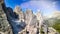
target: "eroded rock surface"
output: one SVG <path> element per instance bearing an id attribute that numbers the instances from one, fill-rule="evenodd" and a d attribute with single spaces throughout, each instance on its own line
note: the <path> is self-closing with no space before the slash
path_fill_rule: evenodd
<path id="1" fill-rule="evenodd" d="M 3 2 L 4 4 L 3 0 L 0 0 L 0 34 L 13 34 L 12 31 L 11 27 L 8 21 L 5 13 L 4 12 L 4 11 L 2 7 Z"/>

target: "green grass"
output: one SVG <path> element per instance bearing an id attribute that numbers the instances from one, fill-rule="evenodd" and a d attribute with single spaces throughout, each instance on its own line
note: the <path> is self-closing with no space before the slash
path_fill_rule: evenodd
<path id="1" fill-rule="evenodd" d="M 56 28 L 56 32 L 57 30 L 60 34 L 60 19 L 58 20 L 56 20 L 54 25 L 52 26 L 55 30 Z"/>

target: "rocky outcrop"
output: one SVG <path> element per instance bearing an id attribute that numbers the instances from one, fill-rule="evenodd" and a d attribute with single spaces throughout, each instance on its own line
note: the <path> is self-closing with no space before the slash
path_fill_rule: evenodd
<path id="1" fill-rule="evenodd" d="M 8 21 L 5 13 L 2 7 L 2 4 L 5 2 L 2 0 L 0 0 L 0 34 L 13 34 L 12 31 L 11 27 Z"/>
<path id="2" fill-rule="evenodd" d="M 23 14 L 22 9 L 18 6 L 16 6 L 14 10 L 14 14 L 15 12 L 18 16 L 18 18 L 20 22 L 23 21 L 24 23 L 24 12 Z"/>
<path id="3" fill-rule="evenodd" d="M 21 15 L 22 10 L 20 13 L 18 10 L 19 9 L 15 9 L 13 13 L 13 10 L 9 7 L 5 10 L 8 10 L 6 12 L 7 18 L 12 28 L 13 32 L 13 34 L 18 34 L 18 32 L 25 28 L 26 25 L 24 21 L 21 19 L 24 19 L 19 17 L 21 17 L 23 13 Z M 16 11 L 15 12 L 15 10 L 16 10 Z"/>
<path id="4" fill-rule="evenodd" d="M 25 13 L 24 12 L 25 17 L 24 15 L 25 19 L 24 20 L 26 24 L 26 25 L 25 29 L 24 29 L 17 34 L 19 34 L 23 33 L 24 34 L 41 34 L 40 30 L 42 26 L 42 25 L 46 28 L 48 27 L 44 26 L 45 25 L 43 21 L 43 18 L 39 10 L 35 16 L 32 11 L 33 10 L 27 9 Z M 48 32 L 46 30 L 46 33 L 44 28 L 43 28 L 45 34 Z M 21 16 L 20 15 L 20 17 L 21 17 Z"/>
<path id="5" fill-rule="evenodd" d="M 27 9 L 25 13 L 25 23 L 28 24 L 31 22 L 33 15 L 33 14 L 32 10 L 28 9 Z"/>

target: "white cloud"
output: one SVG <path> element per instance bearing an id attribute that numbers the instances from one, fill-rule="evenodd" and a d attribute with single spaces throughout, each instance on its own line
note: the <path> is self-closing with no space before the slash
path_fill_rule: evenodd
<path id="1" fill-rule="evenodd" d="M 51 3 L 50 1 L 31 1 L 21 4 L 21 7 L 24 8 L 29 8 L 36 11 L 38 9 L 40 9 L 43 13 L 48 15 L 52 13 L 52 11 L 56 10 L 55 7 L 55 2 Z"/>

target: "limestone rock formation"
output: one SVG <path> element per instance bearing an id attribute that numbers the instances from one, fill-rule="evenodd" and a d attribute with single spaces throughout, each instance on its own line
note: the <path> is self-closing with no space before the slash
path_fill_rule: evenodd
<path id="1" fill-rule="evenodd" d="M 19 33 L 28 34 L 37 34 L 39 32 L 39 28 L 37 27 L 39 27 L 39 23 L 37 19 L 36 15 L 34 15 L 32 11 L 33 10 L 27 9 L 25 13 L 25 17 L 24 15 L 25 19 L 26 26 L 25 29 L 18 33 L 21 34 Z"/>
<path id="2" fill-rule="evenodd" d="M 31 22 L 33 15 L 33 14 L 32 10 L 28 9 L 27 8 L 25 15 L 25 20 L 26 24 L 29 24 Z"/>
<path id="3" fill-rule="evenodd" d="M 21 10 L 20 12 L 20 8 L 16 6 L 14 11 L 9 7 L 8 6 L 6 14 L 8 19 L 8 20 L 11 25 L 13 30 L 13 34 L 18 34 L 18 32 L 25 28 L 26 25 L 24 21 L 24 17 L 22 16 L 24 16 L 22 12 Z M 19 10 L 18 11 L 18 9 L 19 9 Z"/>
<path id="4" fill-rule="evenodd" d="M 35 16 L 32 11 L 33 10 L 27 9 L 25 13 L 25 17 L 24 15 L 25 19 L 24 18 L 26 25 L 25 29 L 24 29 L 20 32 L 17 34 L 22 34 L 20 33 L 25 34 L 41 34 L 40 30 L 42 26 L 42 25 L 46 28 L 48 27 L 44 26 L 44 24 L 42 16 L 40 12 L 37 12 L 37 14 Z M 48 32 L 46 30 L 46 33 L 44 27 L 43 30 L 45 34 Z"/>
<path id="5" fill-rule="evenodd" d="M 35 15 L 34 14 L 30 22 L 27 26 L 28 26 L 27 29 L 27 30 L 29 33 L 30 34 L 37 34 L 38 30 L 38 24 L 39 26 L 37 19 Z"/>
<path id="6" fill-rule="evenodd" d="M 24 13 L 23 13 L 21 8 L 18 6 L 16 6 L 14 10 L 15 13 L 17 14 L 20 21 L 20 22 L 23 21 L 24 23 Z"/>
<path id="7" fill-rule="evenodd" d="M 39 23 L 40 28 L 41 27 L 43 20 L 42 16 L 39 10 L 36 15 L 37 19 Z"/>
<path id="8" fill-rule="evenodd" d="M 48 27 L 48 34 L 60 34 L 52 27 Z"/>
<path id="9" fill-rule="evenodd" d="M 4 3 L 3 0 L 0 0 L 0 34 L 13 34 L 12 31 L 11 27 L 8 21 L 7 20 L 6 14 L 5 14 L 3 9 L 2 8 L 2 4 Z"/>

